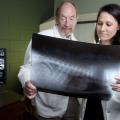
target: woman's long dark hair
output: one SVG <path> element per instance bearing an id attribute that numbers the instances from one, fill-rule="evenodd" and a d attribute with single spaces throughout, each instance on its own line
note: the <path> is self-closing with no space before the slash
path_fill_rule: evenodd
<path id="1" fill-rule="evenodd" d="M 97 20 L 96 25 L 98 21 L 98 19 L 99 17 L 102 12 L 106 12 L 113 16 L 117 21 L 120 26 L 120 6 L 116 4 L 109 4 L 107 5 L 106 5 L 100 8 L 100 9 L 97 16 Z M 115 45 L 119 45 L 120 43 L 120 30 L 118 30 L 116 34 L 113 38 L 113 40 L 112 44 Z M 99 40 L 96 29 L 95 27 L 95 40 L 97 44 L 99 41 Z"/>

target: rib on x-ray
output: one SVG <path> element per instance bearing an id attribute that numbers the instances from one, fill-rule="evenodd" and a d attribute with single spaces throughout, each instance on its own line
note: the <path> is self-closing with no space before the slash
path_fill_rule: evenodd
<path id="1" fill-rule="evenodd" d="M 110 99 L 112 95 L 113 90 L 112 92 L 111 84 L 116 82 L 114 78 L 116 75 L 120 75 L 120 46 L 118 45 L 109 45 L 107 46 L 95 44 L 73 41 L 57 38 L 36 34 L 34 33 L 32 37 L 32 62 L 31 79 L 33 83 L 40 91 L 45 92 L 56 94 L 71 96 L 77 97 L 81 97 L 86 98 L 95 97 L 106 100 Z"/>

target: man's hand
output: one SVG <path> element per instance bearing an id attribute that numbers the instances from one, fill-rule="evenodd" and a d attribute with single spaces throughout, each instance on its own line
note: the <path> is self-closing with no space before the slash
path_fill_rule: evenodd
<path id="1" fill-rule="evenodd" d="M 32 81 L 27 81 L 25 84 L 24 89 L 24 93 L 26 96 L 27 97 L 30 99 L 32 99 L 36 96 L 37 92 L 37 90 L 35 86 L 30 82 Z"/>
<path id="2" fill-rule="evenodd" d="M 116 79 L 116 83 L 113 83 L 112 85 L 112 89 L 116 91 L 120 92 L 120 76 L 116 76 L 115 79 Z"/>

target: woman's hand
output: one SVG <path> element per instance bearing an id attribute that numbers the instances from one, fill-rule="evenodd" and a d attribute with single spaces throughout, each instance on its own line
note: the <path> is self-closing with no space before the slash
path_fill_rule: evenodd
<path id="1" fill-rule="evenodd" d="M 115 79 L 116 79 L 116 83 L 113 83 L 112 85 L 112 89 L 116 91 L 120 92 L 120 76 L 116 76 Z"/>

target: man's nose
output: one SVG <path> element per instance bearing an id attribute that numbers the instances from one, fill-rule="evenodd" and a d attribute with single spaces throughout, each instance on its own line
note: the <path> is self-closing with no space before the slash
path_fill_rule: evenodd
<path id="1" fill-rule="evenodd" d="M 67 18 L 65 22 L 65 26 L 68 27 L 70 24 L 70 20 Z"/>

